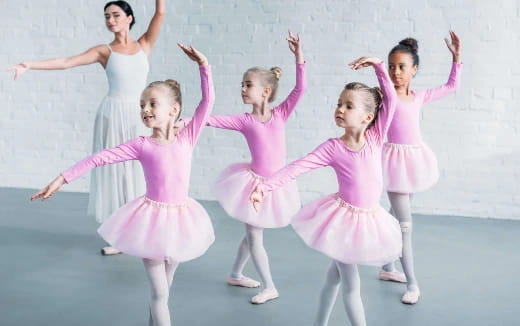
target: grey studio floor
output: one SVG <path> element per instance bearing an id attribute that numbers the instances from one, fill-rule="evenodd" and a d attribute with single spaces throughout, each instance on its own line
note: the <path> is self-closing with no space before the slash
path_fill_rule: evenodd
<path id="1" fill-rule="evenodd" d="M 31 202 L 27 200 L 34 190 L 0 188 L 0 326 L 51 325 L 147 325 L 149 291 L 141 261 L 134 257 L 123 255 L 104 257 L 98 251 L 105 244 L 96 234 L 97 223 L 86 215 L 87 194 L 62 192 L 45 202 Z M 520 325 L 518 310 L 520 306 L 520 222 L 441 216 L 416 216 L 414 239 L 417 275 L 421 285 L 422 297 L 417 305 L 409 306 L 399 303 L 404 285 L 378 281 L 376 267 L 361 267 L 362 295 L 369 325 L 471 326 Z M 273 276 L 281 295 L 277 300 L 258 306 L 247 303 L 256 290 L 227 286 L 224 281 L 243 233 L 242 223 L 231 220 L 216 202 L 202 201 L 214 223 L 217 240 L 203 257 L 180 266 L 175 277 L 170 304 L 174 325 L 232 325 L 261 326 L 312 325 L 323 277 L 329 261 L 326 257 L 306 247 L 290 228 L 265 231 L 265 242 L 270 258 Z M 330 326 L 349 325 L 340 298 L 330 321 Z M 250 262 L 248 269 L 250 275 L 256 277 Z"/>

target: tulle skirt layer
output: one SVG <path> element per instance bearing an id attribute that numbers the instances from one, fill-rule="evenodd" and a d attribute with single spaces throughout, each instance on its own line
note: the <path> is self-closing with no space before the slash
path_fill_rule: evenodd
<path id="1" fill-rule="evenodd" d="M 203 207 L 197 202 L 189 197 L 184 204 L 171 204 L 153 201 L 145 196 L 141 196 L 116 210 L 112 216 L 99 227 L 98 232 L 109 244 L 127 254 L 143 258 L 176 262 L 188 261 L 203 255 L 215 239 L 214 232 L 210 218 Z"/>
<path id="2" fill-rule="evenodd" d="M 277 228 L 287 226 L 290 222 L 291 218 L 297 213 L 301 206 L 298 190 L 295 182 L 293 181 L 275 190 L 265 197 L 260 207 L 258 212 L 255 211 L 249 199 L 251 193 L 263 178 L 253 172 L 250 168 L 249 164 L 243 163 L 238 163 L 230 166 L 221 173 L 216 182 L 214 188 L 214 192 L 218 200 L 227 213 L 233 218 L 254 226 L 265 228 Z"/>
<path id="3" fill-rule="evenodd" d="M 356 207 L 344 201 L 335 193 L 306 204 L 292 220 L 292 226 L 297 233 L 309 247 L 321 252 L 335 260 L 348 264 L 374 265 L 379 266 L 394 261 L 401 256 L 402 246 L 402 238 L 398 221 L 380 206 L 372 209 L 365 209 Z"/>

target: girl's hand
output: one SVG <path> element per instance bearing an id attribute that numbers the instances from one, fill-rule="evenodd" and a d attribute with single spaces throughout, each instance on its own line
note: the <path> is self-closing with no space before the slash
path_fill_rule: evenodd
<path id="1" fill-rule="evenodd" d="M 186 47 L 182 44 L 181 43 L 177 43 L 179 47 L 183 50 L 190 59 L 198 63 L 199 65 L 200 66 L 207 65 L 208 61 L 206 57 L 201 53 L 197 50 L 191 46 L 190 47 Z"/>
<path id="2" fill-rule="evenodd" d="M 447 38 L 444 39 L 448 48 L 452 54 L 454 63 L 455 62 L 460 62 L 461 50 L 460 42 L 459 38 L 455 32 L 451 30 L 450 29 L 451 44 Z"/>
<path id="3" fill-rule="evenodd" d="M 174 128 L 176 134 L 178 133 L 187 126 L 187 125 L 191 120 L 191 118 L 187 118 L 185 119 L 180 119 L 176 121 L 173 128 Z"/>
<path id="4" fill-rule="evenodd" d="M 350 68 L 354 70 L 358 70 L 358 69 L 379 64 L 383 61 L 380 59 L 375 57 L 363 56 L 349 63 Z"/>
<path id="5" fill-rule="evenodd" d="M 49 198 L 50 197 L 62 187 L 66 182 L 65 183 L 65 178 L 61 175 L 55 179 L 47 186 L 38 192 L 31 196 L 31 200 L 40 199 L 44 200 Z"/>
<path id="6" fill-rule="evenodd" d="M 186 120 L 181 118 L 177 120 L 174 125 L 174 128 L 182 129 L 182 128 L 186 127 L 186 126 L 190 119 L 189 118 L 187 122 Z"/>
<path id="7" fill-rule="evenodd" d="M 289 35 L 286 39 L 288 42 L 289 48 L 291 52 L 295 55 L 296 61 L 298 63 L 302 63 L 304 62 L 303 58 L 303 54 L 302 52 L 300 38 L 298 34 L 295 37 L 289 29 Z"/>
<path id="8" fill-rule="evenodd" d="M 264 195 L 264 193 L 260 190 L 258 186 L 253 190 L 253 191 L 250 196 L 250 201 L 252 204 L 256 212 L 257 211 L 258 212 L 259 207 L 263 199 Z"/>
<path id="9" fill-rule="evenodd" d="M 29 66 L 24 62 L 23 62 L 16 65 L 8 67 L 7 70 L 10 71 L 14 70 L 15 72 L 14 76 L 14 80 L 18 79 L 19 77 L 29 69 Z"/>

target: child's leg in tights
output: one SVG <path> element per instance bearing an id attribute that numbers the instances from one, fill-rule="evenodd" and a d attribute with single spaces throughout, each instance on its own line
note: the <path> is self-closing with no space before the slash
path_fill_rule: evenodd
<path id="1" fill-rule="evenodd" d="M 247 241 L 252 260 L 259 274 L 264 285 L 264 289 L 252 298 L 251 297 L 251 302 L 257 304 L 261 304 L 278 297 L 279 295 L 277 290 L 273 282 L 270 270 L 269 262 L 267 254 L 263 244 L 263 228 L 261 228 L 246 224 L 246 231 Z"/>
<path id="2" fill-rule="evenodd" d="M 412 245 L 412 219 L 410 203 L 410 194 L 390 193 L 389 191 L 388 196 L 396 217 L 401 225 L 402 235 L 403 251 L 401 261 L 402 266 L 407 279 L 407 284 L 408 290 L 418 289 L 418 283 L 414 271 L 414 265 Z"/>
<path id="3" fill-rule="evenodd" d="M 270 270 L 269 262 L 267 254 L 263 244 L 263 228 L 261 228 L 246 224 L 246 232 L 247 242 L 249 246 L 249 251 L 251 255 L 254 264 L 257 270 L 266 289 L 275 289 Z"/>
<path id="4" fill-rule="evenodd" d="M 340 275 L 335 261 L 332 261 L 326 274 L 325 283 L 321 291 L 319 302 L 318 312 L 313 326 L 324 326 L 328 325 L 328 322 L 335 303 L 338 292 L 340 285 Z"/>
<path id="5" fill-rule="evenodd" d="M 260 287 L 260 282 L 250 278 L 243 275 L 243 270 L 250 256 L 249 243 L 248 245 L 247 234 L 241 242 L 239 247 L 237 253 L 232 269 L 231 273 L 227 280 L 228 284 L 237 286 L 250 287 L 248 288 L 256 287 Z"/>
<path id="6" fill-rule="evenodd" d="M 382 269 L 388 272 L 391 272 L 396 271 L 395 262 L 391 262 L 383 266 Z M 389 212 L 391 215 L 395 217 L 394 212 L 392 208 L 393 207 L 390 207 Z"/>
<path id="7" fill-rule="evenodd" d="M 352 326 L 366 326 L 365 314 L 360 291 L 360 279 L 357 265 L 353 264 L 346 264 L 336 261 L 336 264 L 340 275 L 344 306 Z"/>
<path id="8" fill-rule="evenodd" d="M 394 261 L 382 266 L 382 269 L 379 274 L 379 278 L 382 280 L 399 282 L 404 283 L 406 283 L 406 278 L 405 274 L 396 269 L 395 265 L 395 261 Z M 395 213 L 392 207 L 390 207 L 389 213 L 393 216 L 395 217 Z"/>
<path id="9" fill-rule="evenodd" d="M 170 289 L 173 282 L 174 274 L 178 266 L 178 264 L 176 263 L 166 263 L 165 266 L 166 275 L 169 288 Z M 149 325 L 150 326 L 154 326 L 154 325 L 151 308 L 150 306 Z"/>
<path id="10" fill-rule="evenodd" d="M 151 292 L 151 300 L 150 307 L 151 317 L 149 321 L 149 325 L 158 326 L 170 326 L 171 324 L 170 315 L 168 306 L 169 292 L 170 287 L 173 281 L 173 276 L 178 265 L 178 263 L 169 264 L 163 261 L 143 259 L 146 273 L 149 280 Z"/>
<path id="11" fill-rule="evenodd" d="M 241 279 L 243 276 L 243 270 L 250 256 L 249 250 L 249 246 L 247 242 L 247 236 L 244 236 L 243 240 L 242 240 L 238 249 L 236 257 L 232 268 L 231 277 L 235 279 Z"/>
<path id="12" fill-rule="evenodd" d="M 341 284 L 344 306 L 352 326 L 366 326 L 365 314 L 360 292 L 360 280 L 357 265 L 353 264 L 345 264 L 337 261 L 333 261 L 330 266 L 326 276 L 326 283 L 321 292 L 318 313 L 314 326 L 326 326 L 333 308 L 340 284 Z"/>

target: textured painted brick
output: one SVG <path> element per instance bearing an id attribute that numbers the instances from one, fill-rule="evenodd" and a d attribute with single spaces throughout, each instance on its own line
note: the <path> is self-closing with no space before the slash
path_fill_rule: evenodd
<path id="1" fill-rule="evenodd" d="M 502 0 L 499 7 L 495 2 L 460 0 L 437 1 L 421 0 L 344 2 L 300 0 L 274 1 L 221 0 L 169 2 L 164 27 L 150 58 L 151 66 L 150 81 L 174 78 L 181 82 L 184 100 L 184 116 L 190 116 L 200 97 L 196 67 L 175 47 L 177 41 L 195 45 L 205 52 L 213 66 L 217 99 L 214 113 L 232 114 L 251 110 L 240 101 L 239 86 L 243 72 L 251 66 L 280 66 L 284 70 L 278 100 L 282 100 L 294 84 L 294 60 L 284 40 L 287 28 L 301 33 L 308 70 L 308 91 L 287 126 L 288 161 L 301 157 L 328 138 L 340 136 L 342 132 L 333 124 L 332 113 L 341 89 L 347 81 L 360 81 L 375 86 L 376 81 L 371 70 L 355 72 L 346 70 L 346 63 L 360 55 L 377 55 L 385 60 L 389 49 L 404 37 L 415 36 L 420 42 L 421 68 L 413 83 L 416 88 L 433 87 L 443 84 L 449 74 L 451 56 L 443 41 L 449 28 L 455 29 L 462 38 L 464 67 L 461 91 L 425 106 L 421 116 L 423 139 L 434 149 L 439 161 L 441 178 L 435 187 L 414 197 L 413 211 L 421 213 L 520 219 L 520 154 L 518 141 L 520 134 L 520 65 L 518 31 L 520 27 L 520 4 L 515 0 Z M 101 66 L 80 67 L 66 71 L 30 71 L 15 83 L 8 72 L 0 80 L 0 101 L 4 109 L 0 119 L 0 186 L 39 188 L 76 161 L 89 154 L 95 113 L 108 87 Z M 112 36 L 104 27 L 102 8 L 105 1 L 80 0 L 72 6 L 67 0 L 38 1 L 20 0 L 3 0 L 0 14 L 2 42 L 0 65 L 7 66 L 21 61 L 79 54 L 94 45 L 110 43 Z M 209 128 L 203 132 L 194 154 L 190 194 L 201 199 L 214 199 L 210 185 L 221 170 L 233 162 L 249 161 L 250 157 L 243 137 L 237 133 Z M 298 184 L 305 202 L 338 190 L 332 169 L 320 169 L 298 179 Z M 153 1 L 131 0 L 138 21 L 131 34 L 135 37 L 143 33 L 153 12 Z M 66 187 L 69 191 L 88 191 L 88 176 Z M 384 195 L 381 203 L 388 204 Z"/>

